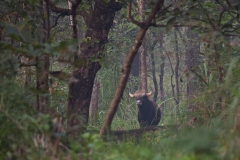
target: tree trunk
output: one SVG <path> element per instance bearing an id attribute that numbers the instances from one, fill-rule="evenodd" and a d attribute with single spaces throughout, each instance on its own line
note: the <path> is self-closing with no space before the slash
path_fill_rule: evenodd
<path id="1" fill-rule="evenodd" d="M 96 123 L 97 118 L 98 104 L 98 91 L 99 85 L 96 77 L 95 79 L 93 89 L 91 97 L 90 108 L 90 121 L 92 125 L 95 125 Z"/>
<path id="2" fill-rule="evenodd" d="M 214 44 L 214 51 L 215 49 L 214 57 L 216 68 L 218 80 L 218 84 L 221 85 L 223 82 L 224 74 L 223 76 L 224 72 L 223 74 L 223 68 L 221 62 L 221 56 L 219 52 L 220 48 L 221 50 L 220 46 L 221 48 L 220 44 Z M 216 103 L 215 104 L 214 109 L 219 110 L 217 111 L 224 110 L 224 104 L 223 106 L 224 102 L 223 104 L 224 99 L 222 95 L 220 94 L 222 93 L 219 93 L 218 98 L 216 101 L 218 102 Z"/>
<path id="3" fill-rule="evenodd" d="M 132 91 L 130 92 L 135 92 L 137 90 L 138 90 L 139 85 L 139 81 L 134 81 L 139 78 L 140 65 L 139 61 L 140 63 L 140 56 L 139 51 L 134 58 L 130 72 L 130 74 L 134 77 L 133 88 L 134 91 Z"/>
<path id="4" fill-rule="evenodd" d="M 192 98 L 197 92 L 198 87 L 197 82 L 197 78 L 192 74 L 192 70 L 196 70 L 196 69 L 199 64 L 199 49 L 200 49 L 198 41 L 197 43 L 198 36 L 190 30 L 192 29 L 188 29 L 187 32 L 188 39 L 189 39 L 187 47 L 186 56 L 186 60 L 185 62 L 187 74 L 187 98 L 188 100 Z M 194 105 L 190 104 L 188 104 L 187 109 L 188 110 L 190 111 L 194 109 Z"/>
<path id="5" fill-rule="evenodd" d="M 85 36 L 85 38 L 90 40 L 87 42 L 83 42 L 81 45 L 81 53 L 75 62 L 76 65 L 72 75 L 79 81 L 70 83 L 69 88 L 69 94 L 67 114 L 68 120 L 68 132 L 74 137 L 76 137 L 85 130 L 88 123 L 89 112 L 89 108 L 93 86 L 95 77 L 97 72 L 100 68 L 99 62 L 97 61 L 101 55 L 102 50 L 104 49 L 104 45 L 108 42 L 108 34 L 113 22 L 115 11 L 120 10 L 120 4 L 115 2 L 114 0 L 110 0 L 107 4 L 101 1 L 95 1 L 93 9 L 84 19 L 86 20 L 87 30 Z"/>
<path id="6" fill-rule="evenodd" d="M 145 92 L 149 91 L 147 89 L 147 81 L 146 70 L 147 72 L 146 65 L 146 56 L 145 45 L 145 41 L 143 38 L 142 42 L 143 41 L 141 46 L 139 50 L 140 56 L 140 89 L 144 90 Z M 142 22 L 144 20 L 143 13 L 144 2 L 143 0 L 139 0 L 137 1 L 139 12 L 139 14 Z"/>
<path id="7" fill-rule="evenodd" d="M 176 62 L 175 69 L 175 78 L 176 90 L 176 94 L 174 98 L 174 99 L 176 103 L 176 115 L 179 115 L 179 110 L 180 96 L 179 91 L 180 93 L 179 88 L 179 64 L 180 60 L 179 62 L 179 50 L 178 45 L 177 30 L 179 28 L 175 28 L 174 34 L 175 44 L 175 58 Z"/>
<path id="8" fill-rule="evenodd" d="M 157 101 L 158 91 L 158 85 L 156 75 L 156 71 L 155 58 L 153 50 L 154 52 L 154 48 L 157 43 L 157 42 L 155 39 L 152 45 L 151 43 L 152 46 L 150 50 L 151 54 L 150 52 L 151 63 L 151 67 L 152 77 L 154 85 L 154 92 L 153 101 L 155 102 Z M 151 39 L 154 39 L 152 33 L 151 35 Z"/>
<path id="9" fill-rule="evenodd" d="M 167 57 L 168 58 L 171 70 L 170 82 L 172 91 L 172 96 L 175 101 L 176 101 L 175 98 L 175 86 L 173 78 L 174 78 L 175 72 L 174 70 L 172 61 L 170 57 L 172 56 L 168 53 L 166 53 Z M 173 118 L 174 118 L 174 114 L 173 111 L 174 107 L 172 104 L 170 108 L 171 116 Z"/>
<path id="10" fill-rule="evenodd" d="M 165 100 L 164 82 L 164 74 L 165 60 L 165 56 L 162 52 L 161 56 L 160 71 L 159 78 L 159 82 L 160 98 L 161 102 L 160 109 L 162 110 L 162 114 L 164 114 L 164 111 L 163 113 L 165 106 L 164 102 Z M 161 33 L 160 38 L 160 47 L 163 48 L 163 36 Z"/>
<path id="11" fill-rule="evenodd" d="M 31 70 L 29 66 L 26 66 L 25 69 L 25 85 L 24 83 L 25 87 L 29 87 L 31 84 L 32 77 L 31 76 Z M 22 63 L 26 64 L 27 65 L 31 64 L 30 63 L 30 59 L 23 56 L 21 59 Z"/>
<path id="12" fill-rule="evenodd" d="M 49 64 L 49 56 L 44 54 L 42 55 L 37 57 L 36 60 L 36 81 L 37 85 L 36 87 L 38 91 L 37 100 L 37 108 L 39 112 L 41 112 L 45 113 L 48 111 L 49 107 L 49 98 L 48 94 L 49 86 L 48 78 Z M 40 3 L 41 8 L 42 12 L 41 14 L 42 16 L 42 23 L 44 30 L 44 37 L 42 41 L 44 43 L 46 42 L 49 37 L 49 19 L 48 5 L 46 5 L 44 4 L 44 0 L 41 0 Z M 48 13 L 47 16 L 47 18 L 45 17 L 45 13 Z"/>
<path id="13" fill-rule="evenodd" d="M 1 26 L 0 28 L 0 41 L 2 41 L 2 32 L 3 28 Z"/>
<path id="14" fill-rule="evenodd" d="M 214 53 L 215 56 L 214 57 L 216 65 L 217 69 L 216 67 L 218 78 L 218 83 L 221 84 L 223 83 L 223 76 L 224 78 L 223 73 L 223 68 L 220 61 L 221 57 L 219 51 L 220 45 L 218 44 L 214 44 L 215 55 Z"/>
<path id="15" fill-rule="evenodd" d="M 71 14 L 69 17 L 70 21 L 70 25 L 73 26 L 73 16 Z M 68 1 L 68 8 L 71 9 L 72 9 L 72 2 L 69 0 Z"/>

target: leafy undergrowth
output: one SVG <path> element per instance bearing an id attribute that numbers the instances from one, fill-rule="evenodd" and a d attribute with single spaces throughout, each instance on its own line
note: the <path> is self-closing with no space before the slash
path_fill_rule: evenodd
<path id="1" fill-rule="evenodd" d="M 49 118 L 45 115 L 39 116 L 36 120 L 24 115 L 23 121 L 19 121 L 18 128 L 14 128 L 15 123 L 8 121 L 9 128 L 5 126 L 5 130 L 1 129 L 0 133 L 1 137 L 0 145 L 1 149 L 0 155 L 0 159 L 18 159 L 22 160 L 43 159 L 50 160 L 54 159 L 73 160 L 117 160 L 131 160 L 135 159 L 142 160 L 173 160 L 177 159 L 184 160 L 215 160 L 213 159 L 220 160 L 231 159 L 236 160 L 240 158 L 240 140 L 239 133 L 233 130 L 220 127 L 216 127 L 209 128 L 205 126 L 186 127 L 182 126 L 179 130 L 166 129 L 158 131 L 146 133 L 139 139 L 133 136 L 125 137 L 127 140 L 122 141 L 116 140 L 105 140 L 99 139 L 97 134 L 83 133 L 85 134 L 79 136 L 79 139 L 67 139 L 66 134 L 56 133 L 52 133 L 52 123 L 49 123 Z M 19 128 L 20 125 L 24 128 Z M 26 124 L 23 126 L 19 124 Z M 1 112 L 1 118 L 3 115 Z"/>
<path id="2" fill-rule="evenodd" d="M 82 150 L 76 150 L 72 156 L 76 158 L 74 159 L 79 159 L 79 157 L 86 159 L 105 159 L 109 160 L 113 159 L 128 160 L 136 159 L 141 160 L 149 160 L 172 159 L 193 160 L 204 159 L 208 160 L 219 159 L 240 159 L 239 149 L 240 145 L 240 141 L 239 137 L 235 132 L 216 129 L 216 130 L 211 129 L 207 129 L 203 127 L 197 128 L 183 128 L 177 132 L 172 130 L 163 130 L 158 132 L 145 134 L 141 139 L 137 140 L 133 138 L 126 141 L 113 141 L 105 142 L 97 138 L 97 135 L 91 135 L 88 133 L 86 133 L 82 136 L 86 143 Z M 80 145 L 76 142 L 71 144 L 75 147 Z"/>
<path id="3" fill-rule="evenodd" d="M 85 133 L 74 139 L 67 137 L 63 130 L 56 130 L 56 121 L 50 119 L 49 115 L 37 114 L 29 101 L 32 95 L 29 90 L 25 90 L 14 81 L 6 81 L 0 84 L 0 159 L 6 160 L 10 159 L 25 160 L 41 159 L 42 160 L 53 160 L 57 159 L 68 160 L 151 160 L 204 160 L 236 160 L 240 159 L 240 143 L 239 104 L 239 95 L 238 87 L 234 86 L 233 93 L 229 94 L 231 96 L 225 96 L 225 100 L 226 107 L 224 112 L 219 112 L 218 108 L 215 110 L 210 110 L 217 105 L 211 105 L 211 96 L 203 96 L 195 101 L 198 106 L 211 106 L 207 108 L 200 108 L 197 114 L 193 113 L 191 114 L 197 118 L 189 125 L 185 118 L 179 119 L 180 125 L 176 131 L 169 128 L 153 132 L 145 133 L 141 138 L 137 138 L 137 136 L 131 135 L 122 141 L 111 138 L 104 139 L 99 139 L 97 134 L 89 133 Z M 132 129 L 138 127 L 136 121 L 132 123 L 126 123 L 133 120 L 125 121 L 117 117 L 114 122 L 115 129 Z M 100 125 L 89 127 L 95 130 L 99 130 Z M 226 92 L 226 89 L 222 91 Z"/>

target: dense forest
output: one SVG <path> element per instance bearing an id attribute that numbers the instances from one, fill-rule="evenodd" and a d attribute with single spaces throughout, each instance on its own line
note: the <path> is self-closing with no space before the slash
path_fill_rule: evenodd
<path id="1" fill-rule="evenodd" d="M 136 159 L 141 160 L 181 159 L 186 160 L 210 159 L 223 160 L 229 159 L 240 160 L 240 58 L 240 2 L 236 0 L 0 0 L 0 137 L 0 159 L 6 160 L 13 159 L 21 160 L 44 159 L 82 160 L 89 159 L 109 160 L 113 159 L 132 160 Z M 147 114 L 152 116 L 154 123 L 147 123 L 144 118 Z M 139 102 L 145 98 L 146 102 Z M 147 108 L 143 111 L 142 106 Z"/>

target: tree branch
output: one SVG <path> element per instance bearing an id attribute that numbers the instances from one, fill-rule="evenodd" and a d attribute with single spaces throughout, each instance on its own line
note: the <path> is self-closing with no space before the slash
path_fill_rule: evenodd
<path id="1" fill-rule="evenodd" d="M 55 6 L 54 2 L 53 2 L 50 0 L 45 0 L 46 3 L 48 3 L 52 11 L 56 13 L 61 13 L 63 15 L 71 15 L 73 14 L 73 10 L 64 8 L 62 8 Z M 75 3 L 73 3 L 73 7 L 74 5 L 73 9 L 77 9 L 77 7 L 81 2 L 81 0 L 79 0 Z M 76 15 L 82 15 L 83 17 L 84 13 L 83 11 L 78 11 L 77 10 Z"/>
<path id="2" fill-rule="evenodd" d="M 128 5 L 128 15 L 127 19 L 131 22 L 135 24 L 140 27 L 143 27 L 144 26 L 144 22 L 140 22 L 135 20 L 131 15 L 132 3 L 133 2 L 129 2 Z"/>
<path id="3" fill-rule="evenodd" d="M 72 10 L 58 7 L 56 7 L 54 3 L 50 0 L 45 0 L 45 2 L 49 4 L 50 7 L 53 12 L 60 13 L 64 15 L 72 15 Z"/>
<path id="4" fill-rule="evenodd" d="M 57 23 L 59 18 L 64 15 L 60 14 L 56 17 L 54 25 L 50 28 L 52 28 L 56 27 L 58 23 Z"/>

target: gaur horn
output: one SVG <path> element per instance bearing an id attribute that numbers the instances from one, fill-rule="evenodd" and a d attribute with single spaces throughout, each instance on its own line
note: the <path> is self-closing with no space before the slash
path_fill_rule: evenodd
<path id="1" fill-rule="evenodd" d="M 134 94 L 129 93 L 129 96 L 132 98 L 136 97 L 134 95 Z"/>
<path id="2" fill-rule="evenodd" d="M 148 96 L 152 95 L 152 91 L 148 93 L 145 94 Z"/>

